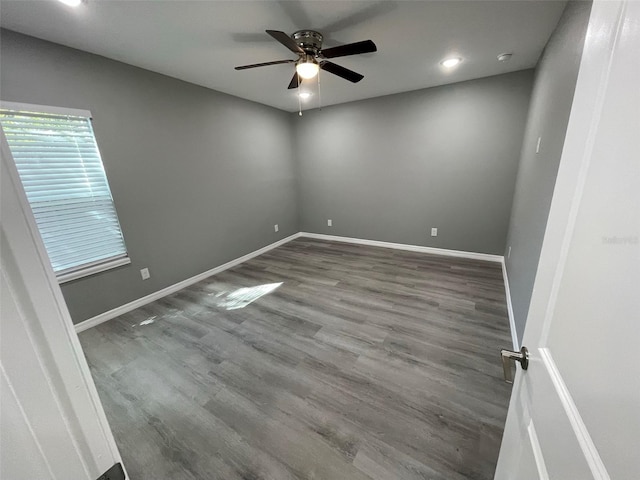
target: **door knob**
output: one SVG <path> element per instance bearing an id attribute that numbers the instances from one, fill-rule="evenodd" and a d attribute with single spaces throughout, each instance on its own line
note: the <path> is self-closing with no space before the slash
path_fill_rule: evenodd
<path id="1" fill-rule="evenodd" d="M 503 349 L 501 351 L 501 355 L 505 381 L 511 384 L 513 383 L 513 379 L 511 367 L 512 360 L 520 362 L 521 366 L 524 371 L 528 369 L 529 358 L 528 349 L 523 346 L 519 352 Z"/>

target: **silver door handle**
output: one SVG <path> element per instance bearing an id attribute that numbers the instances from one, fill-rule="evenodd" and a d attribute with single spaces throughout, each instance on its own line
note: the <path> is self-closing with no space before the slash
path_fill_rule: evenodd
<path id="1" fill-rule="evenodd" d="M 527 370 L 529 362 L 529 356 L 528 349 L 523 346 L 519 352 L 503 349 L 501 351 L 502 364 L 503 368 L 504 376 L 506 382 L 511 384 L 513 383 L 513 379 L 511 367 L 512 360 L 520 362 L 521 366 L 523 370 Z"/>

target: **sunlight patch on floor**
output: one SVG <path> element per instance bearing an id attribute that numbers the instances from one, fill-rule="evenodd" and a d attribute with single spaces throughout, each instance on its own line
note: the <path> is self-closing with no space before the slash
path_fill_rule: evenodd
<path id="1" fill-rule="evenodd" d="M 229 293 L 223 293 L 219 294 L 217 305 L 228 310 L 242 309 L 263 296 L 272 292 L 282 285 L 283 281 L 278 283 L 265 284 L 252 287 L 241 288 Z"/>

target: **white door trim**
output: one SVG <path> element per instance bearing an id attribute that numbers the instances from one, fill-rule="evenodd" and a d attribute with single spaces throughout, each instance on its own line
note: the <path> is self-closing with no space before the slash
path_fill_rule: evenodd
<path id="1" fill-rule="evenodd" d="M 539 477 L 540 480 L 550 480 L 546 465 L 539 440 L 537 434 L 534 424 L 532 419 L 529 419 L 529 423 L 527 429 L 529 440 L 531 444 L 536 465 Z"/>
<path id="2" fill-rule="evenodd" d="M 597 449 L 592 439 L 575 403 L 560 373 L 549 349 L 545 348 L 539 348 L 540 356 L 552 382 L 578 441 L 578 442 L 595 480 L 610 480 L 610 477 Z"/>
<path id="3" fill-rule="evenodd" d="M 34 442 L 42 460 L 51 478 L 55 478 L 54 470 L 42 446 L 39 436 L 36 431 L 29 416 L 25 410 L 24 406 L 21 401 L 20 397 L 12 384 L 11 380 L 5 370 L 4 366 L 0 362 L 0 373 L 1 375 L 0 384 L 4 384 L 1 388 L 9 392 L 12 399 L 20 413 L 22 419 L 28 430 L 30 435 Z M 6 415 L 5 406 L 3 402 L 3 415 Z M 84 471 L 88 473 L 85 464 L 83 464 Z M 67 431 L 69 430 L 67 424 Z"/>

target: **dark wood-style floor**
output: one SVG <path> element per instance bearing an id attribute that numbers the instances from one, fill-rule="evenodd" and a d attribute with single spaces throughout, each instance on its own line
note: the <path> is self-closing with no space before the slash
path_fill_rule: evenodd
<path id="1" fill-rule="evenodd" d="M 126 467 L 133 480 L 186 479 L 280 479 L 338 480 L 345 479 L 492 479 L 511 390 L 503 381 L 498 348 L 511 345 L 500 264 L 301 238 L 184 290 L 82 333 L 80 337 Z"/>

